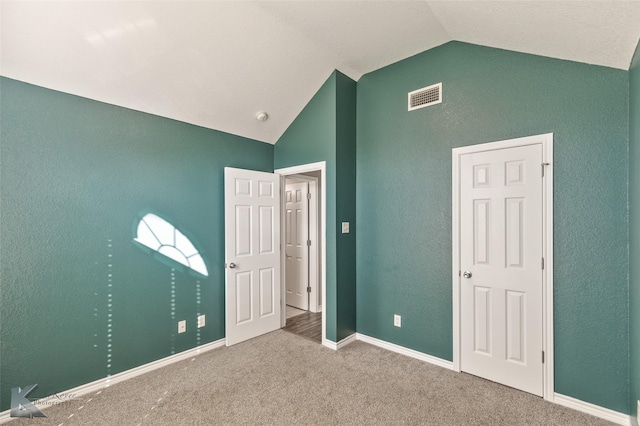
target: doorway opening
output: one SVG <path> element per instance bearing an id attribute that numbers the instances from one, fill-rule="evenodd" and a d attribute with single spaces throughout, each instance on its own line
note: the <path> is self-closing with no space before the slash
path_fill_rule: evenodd
<path id="1" fill-rule="evenodd" d="M 282 273 L 281 286 L 281 327 L 286 330 L 324 344 L 326 340 L 326 320 L 324 315 L 326 280 L 326 162 L 314 163 L 275 170 L 281 177 L 281 232 L 282 250 L 281 269 Z"/>

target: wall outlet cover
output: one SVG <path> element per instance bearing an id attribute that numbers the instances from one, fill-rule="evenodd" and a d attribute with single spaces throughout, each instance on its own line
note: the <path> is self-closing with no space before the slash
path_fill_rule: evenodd
<path id="1" fill-rule="evenodd" d="M 349 233 L 349 222 L 342 222 L 342 233 Z"/>
<path id="2" fill-rule="evenodd" d="M 199 315 L 197 318 L 197 327 L 199 328 L 204 327 L 206 323 L 205 317 L 204 313 L 203 315 Z"/>
<path id="3" fill-rule="evenodd" d="M 401 316 L 399 315 L 394 315 L 394 326 L 399 327 L 401 327 Z"/>
<path id="4" fill-rule="evenodd" d="M 178 322 L 178 333 L 182 333 L 186 332 L 186 320 L 183 320 Z"/>

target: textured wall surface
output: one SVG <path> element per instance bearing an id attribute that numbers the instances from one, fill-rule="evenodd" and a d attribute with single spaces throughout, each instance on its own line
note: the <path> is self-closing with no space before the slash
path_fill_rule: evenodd
<path id="1" fill-rule="evenodd" d="M 337 342 L 356 332 L 356 191 L 356 82 L 339 72 L 336 72 L 336 177 L 337 186 L 336 190 L 337 268 Z M 341 233 L 341 222 L 350 222 L 350 232 L 346 234 Z"/>
<path id="2" fill-rule="evenodd" d="M 323 309 L 326 317 L 327 339 L 336 342 L 355 332 L 355 234 L 342 234 L 340 225 L 342 221 L 355 221 L 355 97 L 356 83 L 336 70 L 323 85 L 275 145 L 274 156 L 275 169 L 322 161 L 326 161 L 326 219 L 327 223 L 326 238 L 326 266 L 326 305 Z"/>
<path id="3" fill-rule="evenodd" d="M 555 330 L 555 391 L 621 412 L 629 412 L 628 350 L 628 241 L 627 224 L 628 72 L 453 42 L 365 75 L 358 83 L 357 114 L 357 331 L 445 359 L 452 360 L 451 237 L 451 148 L 550 132 L 554 132 Z M 407 113 L 407 92 L 443 81 L 443 103 Z M 393 314 L 403 315 L 402 328 L 393 327 Z"/>
<path id="4" fill-rule="evenodd" d="M 268 171 L 273 171 L 273 149 L 270 145 L 1 78 L 0 82 L 2 115 L 0 156 L 1 230 L 0 260 L 1 293 L 1 411 L 9 408 L 11 387 L 39 383 L 36 397 L 50 395 L 224 337 L 224 251 L 223 166 L 229 166 Z M 206 277 L 190 274 L 173 261 L 162 262 L 132 242 L 137 222 L 147 211 L 159 214 L 189 235 L 202 254 L 210 274 Z M 197 330 L 195 326 L 197 313 L 207 315 L 207 326 Z M 187 333 L 177 335 L 177 320 L 187 319 Z"/>
<path id="5" fill-rule="evenodd" d="M 326 301 L 326 306 L 322 307 L 326 318 L 327 339 L 336 341 L 337 314 L 336 307 L 336 209 L 336 75 L 335 71 L 327 80 L 277 142 L 274 149 L 274 169 L 289 167 L 322 161 L 326 161 Z"/>
<path id="6" fill-rule="evenodd" d="M 630 367 L 630 401 L 632 414 L 638 421 L 637 402 L 640 398 L 640 264 L 639 260 L 640 252 L 640 43 L 634 57 L 630 71 L 630 149 L 630 175 L 629 186 L 630 208 L 630 294 Z"/>

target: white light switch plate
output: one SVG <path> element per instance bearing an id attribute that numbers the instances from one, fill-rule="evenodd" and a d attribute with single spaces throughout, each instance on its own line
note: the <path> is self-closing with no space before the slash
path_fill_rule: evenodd
<path id="1" fill-rule="evenodd" d="M 205 314 L 198 316 L 197 321 L 197 327 L 199 328 L 204 327 L 206 323 L 205 320 Z"/>
<path id="2" fill-rule="evenodd" d="M 342 233 L 349 233 L 349 222 L 342 222 Z"/>
<path id="3" fill-rule="evenodd" d="M 178 333 L 182 333 L 186 332 L 186 320 L 183 320 L 178 322 Z"/>

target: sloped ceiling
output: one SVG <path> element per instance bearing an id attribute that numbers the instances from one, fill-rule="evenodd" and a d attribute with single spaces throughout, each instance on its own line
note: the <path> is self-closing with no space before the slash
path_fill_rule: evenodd
<path id="1" fill-rule="evenodd" d="M 449 41 L 455 40 L 628 70 L 640 33 L 640 1 L 251 1 L 46 1 L 0 1 L 1 42 L 0 75 L 61 91 L 274 144 L 329 75 L 335 68 L 356 80 L 364 74 Z M 260 111 L 267 111 L 270 120 L 259 122 L 254 116 Z"/>

